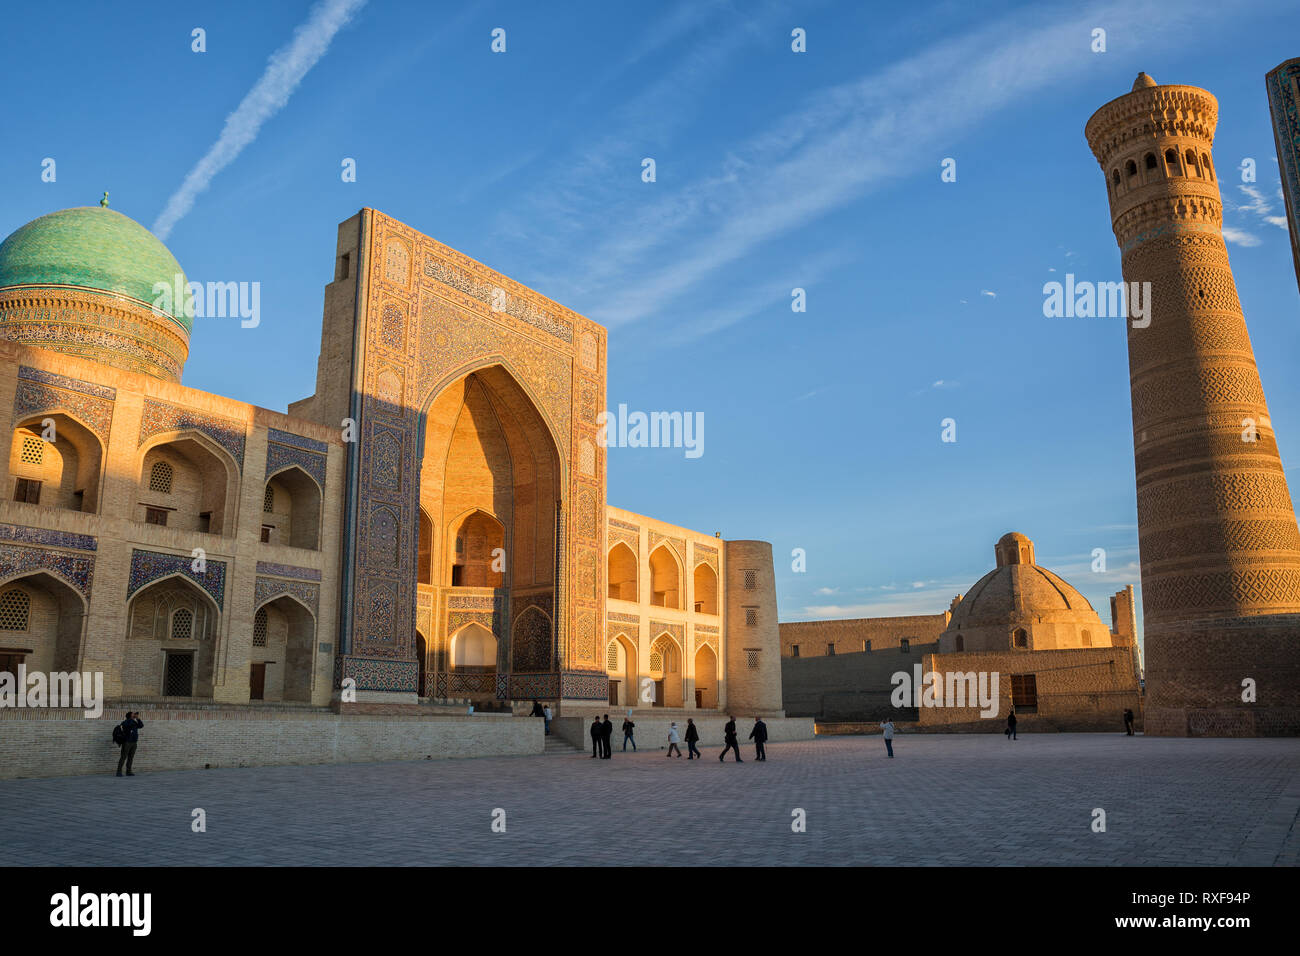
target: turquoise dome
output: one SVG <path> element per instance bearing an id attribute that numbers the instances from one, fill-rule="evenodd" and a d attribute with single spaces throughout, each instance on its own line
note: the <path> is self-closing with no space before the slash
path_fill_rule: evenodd
<path id="1" fill-rule="evenodd" d="M 0 244 L 0 288 L 15 286 L 73 286 L 112 293 L 132 298 L 152 309 L 158 297 L 153 288 L 160 281 L 175 291 L 177 275 L 183 291 L 187 282 L 180 264 L 161 241 L 140 224 L 125 215 L 103 206 L 69 208 L 42 216 L 19 228 Z M 187 339 L 192 329 L 192 317 L 181 304 L 173 302 L 170 309 L 158 309 L 183 329 Z"/>

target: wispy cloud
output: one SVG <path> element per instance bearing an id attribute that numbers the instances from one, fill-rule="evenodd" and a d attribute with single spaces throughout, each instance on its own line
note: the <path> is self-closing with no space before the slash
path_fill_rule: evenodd
<path id="1" fill-rule="evenodd" d="M 981 290 L 980 295 L 992 298 L 997 298 L 997 293 L 993 291 L 987 290 Z"/>
<path id="2" fill-rule="evenodd" d="M 1256 235 L 1234 227 L 1225 226 L 1221 229 L 1225 242 L 1232 243 L 1246 247 L 1252 247 L 1259 246 L 1262 241 Z"/>
<path id="3" fill-rule="evenodd" d="M 161 239 L 165 240 L 177 222 L 191 210 L 198 196 L 207 189 L 214 177 L 232 162 L 255 139 L 264 123 L 283 108 L 305 75 L 327 51 L 334 37 L 367 0 L 323 0 L 311 9 L 308 19 L 296 29 L 290 42 L 273 53 L 263 74 L 228 118 L 218 140 L 191 170 L 175 193 L 171 196 L 151 229 Z"/>
<path id="4" fill-rule="evenodd" d="M 705 330 L 722 326 L 714 318 L 678 304 L 715 282 L 721 268 L 845 205 L 870 190 L 916 170 L 916 157 L 953 141 L 999 110 L 1094 67 L 1095 58 L 1084 41 L 1096 23 L 1106 22 L 1112 36 L 1144 33 L 1147 18 L 1164 10 L 1154 3 L 1102 3 L 1077 13 L 1025 28 L 1024 12 L 936 44 L 907 59 L 844 84 L 823 89 L 755 135 L 739 141 L 710 171 L 679 185 L 661 175 L 652 202 L 642 192 L 618 206 L 616 215 L 593 208 L 575 220 L 597 235 L 581 268 L 567 267 L 583 279 L 564 293 L 584 301 L 591 316 L 613 327 L 675 312 L 690 316 L 683 321 Z M 1171 44 L 1211 12 L 1184 10 L 1169 21 L 1160 42 Z M 591 163 L 568 174 L 569 187 L 557 191 L 575 197 L 591 187 Z M 744 309 L 730 309 L 730 321 L 739 321 Z M 597 214 L 613 226 L 589 225 Z M 621 162 L 630 155 L 624 141 Z"/>

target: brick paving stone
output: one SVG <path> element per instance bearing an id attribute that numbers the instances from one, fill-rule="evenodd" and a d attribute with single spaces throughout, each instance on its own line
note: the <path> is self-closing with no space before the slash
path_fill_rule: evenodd
<path id="1" fill-rule="evenodd" d="M 1001 736 L 921 735 L 896 740 L 897 758 L 888 761 L 875 738 L 840 737 L 770 745 L 768 762 L 666 761 L 654 750 L 591 762 L 585 754 L 149 773 L 147 748 L 140 751 L 136 778 L 103 776 L 0 781 L 0 816 L 23 820 L 0 845 L 0 865 L 365 865 L 369 864 L 658 865 L 1295 865 L 1300 847 L 1300 742 L 1287 739 L 1176 739 L 1077 734 L 1026 735 L 1010 746 Z M 792 809 L 806 811 L 807 833 L 791 832 Z M 206 810 L 207 833 L 190 831 L 195 807 Z M 1091 832 L 1094 807 L 1106 810 L 1107 832 Z M 491 832 L 493 809 L 506 811 L 506 833 Z M 119 822 L 128 800 L 134 817 L 124 841 Z"/>

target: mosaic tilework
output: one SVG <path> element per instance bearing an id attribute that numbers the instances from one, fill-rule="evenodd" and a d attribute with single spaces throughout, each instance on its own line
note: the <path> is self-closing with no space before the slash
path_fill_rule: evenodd
<path id="1" fill-rule="evenodd" d="M 624 530 L 634 532 L 639 532 L 639 526 L 623 521 L 617 519 L 609 518 L 608 523 L 610 526 Z"/>
<path id="2" fill-rule="evenodd" d="M 200 413 L 151 399 L 145 399 L 138 443 L 142 445 L 151 436 L 164 432 L 192 429 L 208 437 L 229 453 L 242 472 L 245 444 L 245 424 L 238 421 Z"/>
<path id="3" fill-rule="evenodd" d="M 20 420 L 31 415 L 64 409 L 80 420 L 107 445 L 112 420 L 114 389 L 101 387 L 28 367 L 19 367 L 19 380 L 15 398 L 15 419 Z"/>
<path id="4" fill-rule="evenodd" d="M 428 258 L 424 266 L 425 275 L 489 305 L 493 303 L 493 295 L 501 286 L 479 280 L 465 271 L 441 259 Z M 572 342 L 573 334 L 571 326 L 561 320 L 557 320 L 546 311 L 511 293 L 509 289 L 502 289 L 505 293 L 505 307 L 502 311 L 568 343 Z"/>
<path id="5" fill-rule="evenodd" d="M 265 475 L 271 476 L 283 468 L 294 465 L 298 466 L 314 478 L 319 486 L 324 489 L 326 481 L 327 456 L 328 446 L 324 443 L 305 438 L 275 429 L 269 429 Z"/>
<path id="6" fill-rule="evenodd" d="M 274 428 L 268 428 L 268 440 L 281 444 L 296 447 L 322 455 L 327 455 L 330 446 L 323 442 Z"/>
<path id="7" fill-rule="evenodd" d="M 468 623 L 477 623 L 486 627 L 499 637 L 502 635 L 503 614 L 499 611 L 483 611 L 458 610 L 447 612 L 446 633 L 451 634 Z"/>
<path id="8" fill-rule="evenodd" d="M 684 637 L 684 625 L 681 624 L 658 621 L 652 619 L 650 622 L 650 632 L 652 640 L 656 637 L 665 632 L 669 633 L 675 637 L 680 645 L 684 646 L 685 642 Z"/>
<path id="9" fill-rule="evenodd" d="M 41 549 L 0 544 L 0 580 L 29 572 L 41 570 L 52 572 L 76 589 L 84 598 L 89 599 L 93 578 L 94 558 Z"/>
<path id="10" fill-rule="evenodd" d="M 356 680 L 356 689 L 360 691 L 415 691 L 418 680 L 418 661 L 390 660 L 353 657 L 337 657 L 335 661 L 335 687 L 339 688 L 344 677 Z"/>
<path id="11" fill-rule="evenodd" d="M 188 555 L 178 555 L 133 549 L 127 591 L 128 598 L 147 585 L 161 578 L 174 574 L 179 574 L 191 580 L 205 590 L 215 601 L 219 609 L 224 609 L 224 589 L 226 577 L 226 562 L 207 558 L 205 562 L 205 572 L 201 575 L 192 569 L 193 558 Z"/>
<path id="12" fill-rule="evenodd" d="M 521 674 L 515 673 L 509 676 L 509 697 L 516 700 L 529 700 L 558 699 L 560 695 L 560 675 L 555 673 Z M 607 683 L 604 697 L 608 696 Z"/>
<path id="13" fill-rule="evenodd" d="M 609 692 L 608 687 L 609 676 L 605 671 L 592 672 L 586 671 L 566 671 L 561 674 L 561 684 L 562 696 L 567 699 L 608 701 Z"/>
<path id="14" fill-rule="evenodd" d="M 21 366 L 18 371 L 18 379 L 28 381 L 68 390 L 81 392 L 94 397 L 114 401 L 116 397 L 116 388 L 87 382 L 33 367 Z"/>
<path id="15" fill-rule="evenodd" d="M 97 539 L 93 536 L 55 530 L 0 523 L 0 540 L 4 540 L 87 551 L 97 551 Z"/>
<path id="16" fill-rule="evenodd" d="M 267 602 L 285 594 L 292 595 L 312 610 L 313 614 L 319 614 L 319 585 L 277 578 L 257 576 L 255 583 L 254 607 L 260 607 Z"/>
<path id="17" fill-rule="evenodd" d="M 258 561 L 256 567 L 258 574 L 263 574 L 312 581 L 321 581 L 321 571 L 317 569 L 293 566 L 268 562 Z"/>
<path id="18" fill-rule="evenodd" d="M 517 671 L 546 671 L 551 665 L 550 657 L 552 644 L 550 618 L 535 606 L 529 606 L 515 618 L 512 636 L 512 666 Z"/>
<path id="19" fill-rule="evenodd" d="M 144 307 L 86 289 L 52 289 L 16 287 L 0 290 L 0 337 L 34 347 L 45 348 L 83 358 L 105 365 L 179 383 L 188 347 L 179 330 Z"/>

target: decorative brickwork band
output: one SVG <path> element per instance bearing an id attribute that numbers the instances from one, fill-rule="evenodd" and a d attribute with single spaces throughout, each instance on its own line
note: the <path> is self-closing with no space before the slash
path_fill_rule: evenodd
<path id="1" fill-rule="evenodd" d="M 193 564 L 195 559 L 188 555 L 178 555 L 135 549 L 132 552 L 127 594 L 128 599 L 142 588 L 155 581 L 173 574 L 178 574 L 191 580 L 212 597 L 219 609 L 224 609 L 224 589 L 227 568 L 225 562 L 207 558 L 204 563 L 205 569 L 202 573 L 194 571 Z"/>
<path id="2" fill-rule="evenodd" d="M 107 446 L 114 408 L 115 389 L 83 382 L 53 373 L 23 366 L 18 369 L 19 380 L 15 398 L 15 422 L 37 414 L 64 410 L 76 417 Z"/>
<path id="3" fill-rule="evenodd" d="M 265 473 L 268 477 L 288 466 L 298 466 L 313 478 L 321 488 L 325 488 L 328 445 L 324 443 L 309 439 L 276 429 L 269 429 Z"/>
<path id="4" fill-rule="evenodd" d="M 42 545 L 50 547 L 89 551 L 97 551 L 97 539 L 93 536 L 61 531 L 8 524 L 0 524 L 0 540 Z"/>
<path id="5" fill-rule="evenodd" d="M 37 548 L 0 545 L 0 580 L 35 571 L 50 571 L 76 589 L 84 598 L 89 599 L 93 578 L 94 558 Z"/>
<path id="6" fill-rule="evenodd" d="M 147 398 L 144 402 L 139 439 L 139 444 L 143 445 L 148 438 L 159 433 L 192 429 L 206 436 L 230 454 L 241 471 L 243 467 L 246 429 L 243 422 L 200 413 Z"/>

